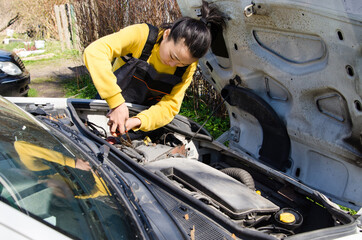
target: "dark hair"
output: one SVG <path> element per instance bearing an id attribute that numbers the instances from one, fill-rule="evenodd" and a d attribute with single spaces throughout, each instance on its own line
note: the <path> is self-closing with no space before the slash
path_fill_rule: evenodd
<path id="1" fill-rule="evenodd" d="M 172 39 L 176 44 L 179 40 L 184 39 L 185 41 L 185 45 L 189 48 L 191 55 L 195 58 L 200 58 L 204 56 L 210 47 L 212 40 L 212 36 L 210 28 L 214 28 L 221 29 L 225 27 L 225 18 L 223 15 L 215 5 L 209 5 L 209 3 L 203 0 L 202 2 L 201 15 L 200 20 L 187 17 L 183 17 L 170 24 L 164 24 L 160 27 L 165 30 L 167 29 L 171 29 L 170 33 L 168 38 Z M 161 42 L 162 38 L 158 41 Z"/>

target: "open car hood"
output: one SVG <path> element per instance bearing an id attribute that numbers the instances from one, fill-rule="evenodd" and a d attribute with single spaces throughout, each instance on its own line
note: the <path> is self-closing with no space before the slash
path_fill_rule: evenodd
<path id="1" fill-rule="evenodd" d="M 218 0 L 209 2 L 215 3 L 229 18 L 226 30 L 218 33 L 210 51 L 199 62 L 204 76 L 226 99 L 231 125 L 230 131 L 224 134 L 218 141 L 229 141 L 229 147 L 247 154 L 268 166 L 281 171 L 285 174 L 325 194 L 334 201 L 343 205 L 347 203 L 358 208 L 362 206 L 362 82 L 359 76 L 361 71 L 362 13 L 362 5 L 360 1 L 325 0 L 316 2 L 307 0 L 291 1 L 286 0 L 274 1 Z M 199 17 L 201 0 L 177 0 L 183 16 Z"/>

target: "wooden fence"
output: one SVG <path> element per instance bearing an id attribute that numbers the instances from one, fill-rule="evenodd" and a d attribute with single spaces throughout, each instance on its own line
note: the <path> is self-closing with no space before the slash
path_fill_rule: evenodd
<path id="1" fill-rule="evenodd" d="M 69 4 L 63 4 L 61 5 L 54 5 L 54 9 L 56 20 L 57 28 L 61 45 L 63 52 L 65 48 L 70 49 L 74 49 L 81 50 L 78 32 L 78 27 L 76 17 L 74 11 L 73 5 Z"/>

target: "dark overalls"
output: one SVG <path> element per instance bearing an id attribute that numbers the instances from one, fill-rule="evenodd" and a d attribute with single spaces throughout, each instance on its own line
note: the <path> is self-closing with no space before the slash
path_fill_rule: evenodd
<path id="1" fill-rule="evenodd" d="M 148 24 L 149 28 L 149 34 L 145 45 L 142 51 L 140 58 L 135 58 L 130 54 L 121 58 L 126 63 L 114 72 L 114 73 L 117 78 L 117 83 L 122 90 L 122 95 L 126 102 L 150 106 L 156 104 L 165 95 L 170 94 L 174 86 L 182 81 L 182 77 L 188 66 L 182 67 L 178 67 L 173 75 L 169 74 L 159 74 L 147 61 L 151 54 L 153 47 L 157 40 L 158 34 L 158 28 Z"/>

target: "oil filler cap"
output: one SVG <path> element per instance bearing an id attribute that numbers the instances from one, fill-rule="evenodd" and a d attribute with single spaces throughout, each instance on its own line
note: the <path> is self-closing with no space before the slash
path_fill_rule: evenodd
<path id="1" fill-rule="evenodd" d="M 293 230 L 301 226 L 301 225 L 303 221 L 303 216 L 297 211 L 291 208 L 284 208 L 280 210 L 274 215 L 275 222 L 277 225 L 278 226 L 284 228 L 284 229 Z"/>
<path id="2" fill-rule="evenodd" d="M 294 215 L 292 213 L 288 212 L 284 212 L 280 214 L 279 218 L 281 222 L 286 223 L 290 223 L 288 224 L 294 223 L 296 219 Z"/>

